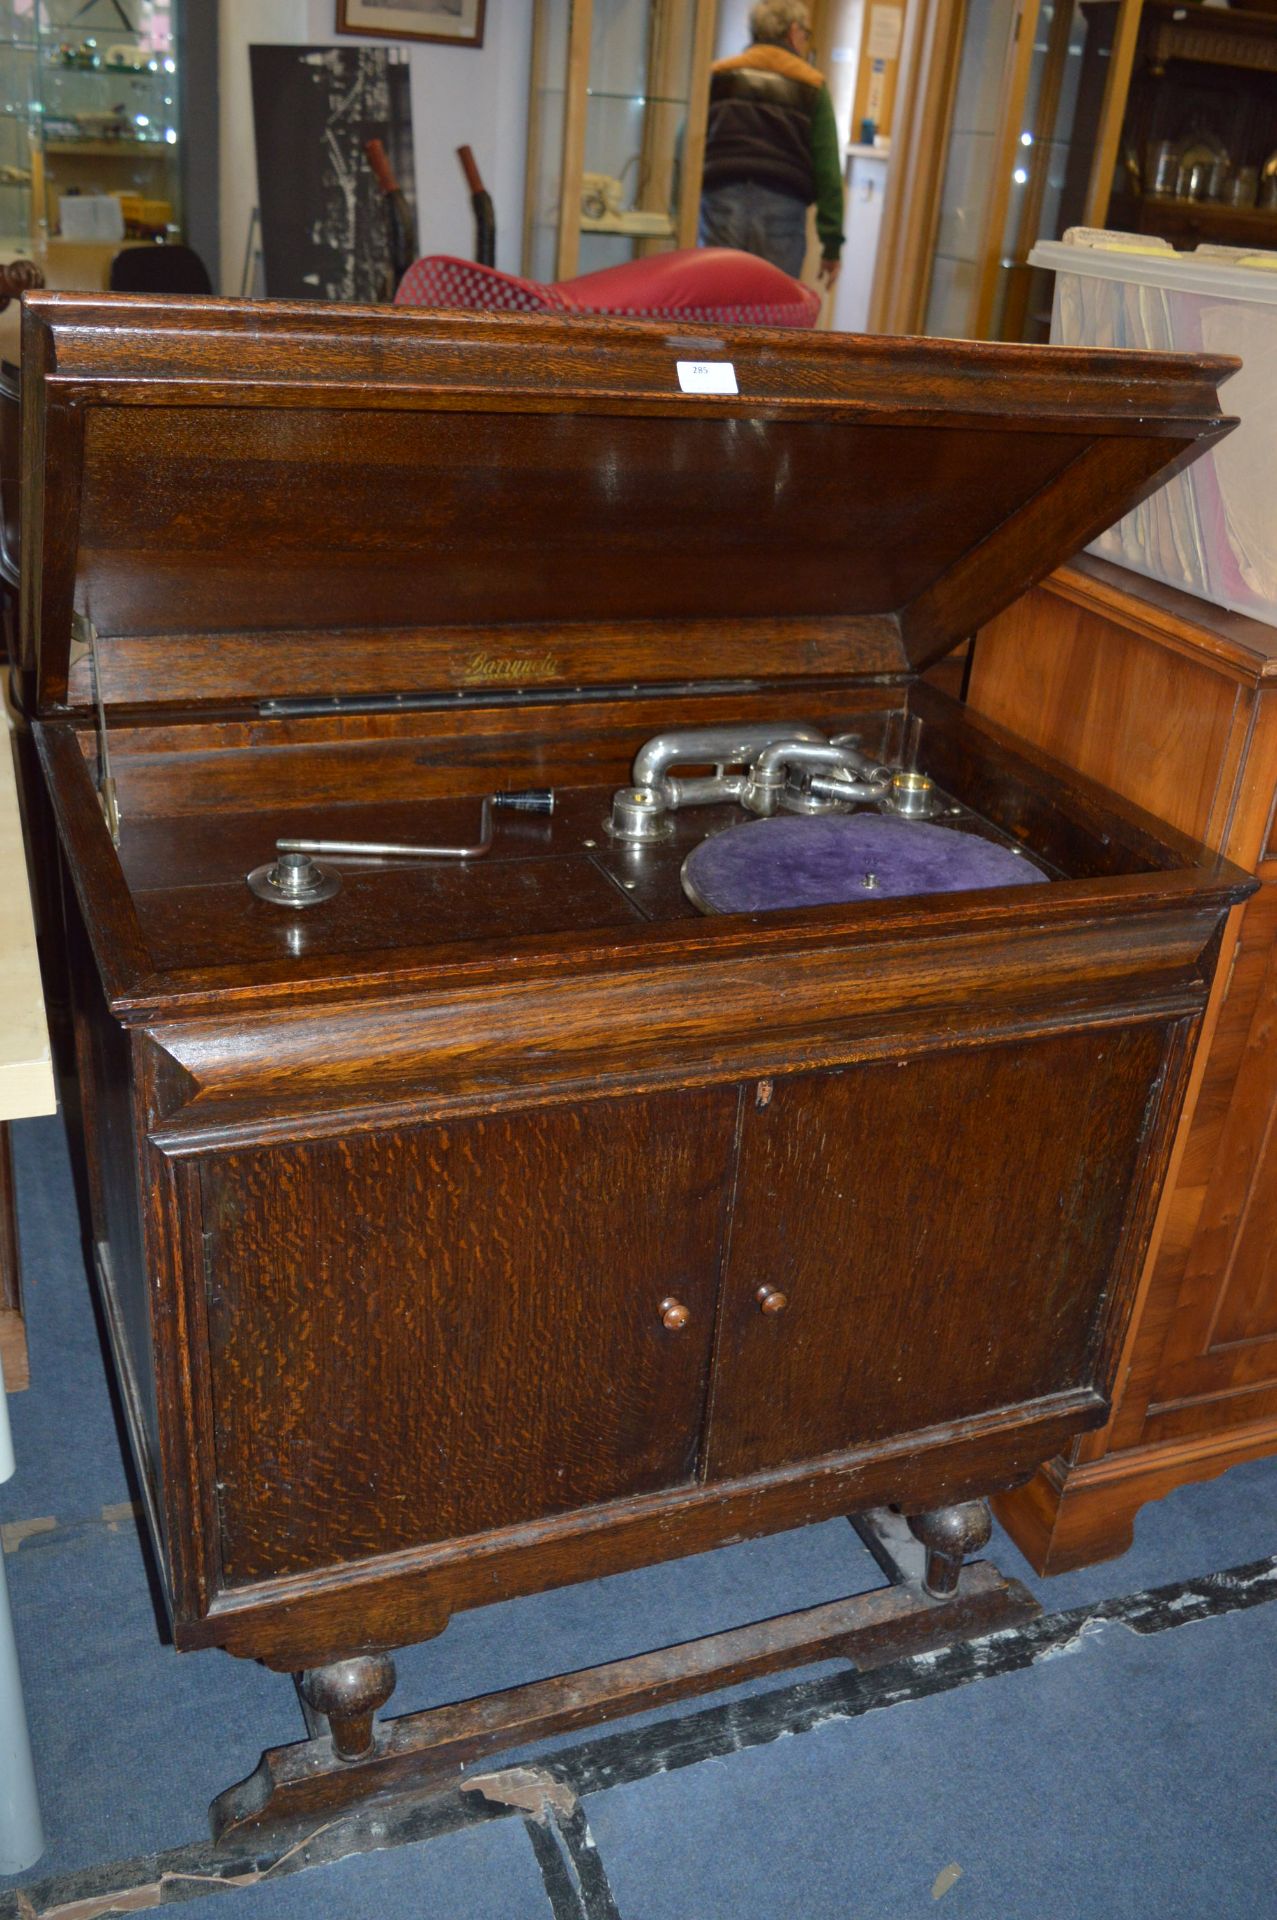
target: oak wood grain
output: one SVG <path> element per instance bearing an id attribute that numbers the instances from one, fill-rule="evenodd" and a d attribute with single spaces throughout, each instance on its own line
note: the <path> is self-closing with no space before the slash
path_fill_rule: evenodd
<path id="1" fill-rule="evenodd" d="M 1104 1296 L 1144 1134 L 1149 1088 L 1166 1041 L 1160 1029 L 1113 1032 L 1098 1049 L 1089 1036 L 1069 1036 L 946 1058 L 899 1060 L 834 1075 L 777 1082 L 766 1107 L 747 1102 L 732 1257 L 727 1270 L 709 1441 L 708 1474 L 739 1474 L 878 1438 L 930 1418 L 957 1419 L 1067 1385 L 1094 1387 Z M 759 1311 L 757 1289 L 768 1282 L 784 1288 L 788 1305 L 775 1316 Z M 932 1205 L 940 1183 L 963 1195 L 962 1212 L 949 1216 Z M 1068 1131 L 1042 1126 L 1044 1113 L 1058 1101 L 1076 1117 Z"/>
<path id="2" fill-rule="evenodd" d="M 1277 1089 L 1272 1043 L 1277 871 L 1267 859 L 1277 788 L 1277 706 L 1272 693 L 1277 636 L 1272 629 L 1087 557 L 1029 595 L 981 633 L 971 680 L 971 699 L 1006 724 L 1209 842 L 1258 874 L 1263 890 L 1233 916 L 1126 1345 L 1118 1400 L 1103 1430 L 1085 1437 L 1028 1487 L 1001 1500 L 999 1513 L 1040 1569 L 1075 1566 L 1124 1548 L 1140 1502 L 1227 1465 L 1233 1435 L 1238 1459 L 1253 1458 L 1277 1411 L 1277 1273 L 1271 1257 L 1274 1118 Z"/>
<path id="3" fill-rule="evenodd" d="M 738 1105 L 734 1089 L 718 1089 L 448 1124 L 438 1128 L 220 1156 L 201 1170 L 223 1571 L 232 1584 L 481 1532 L 691 1480 L 695 1469 L 714 1318 L 726 1198 L 717 1172 L 730 1149 Z M 688 1309 L 685 1324 L 670 1330 L 660 1309 L 668 1295 Z"/>
<path id="4" fill-rule="evenodd" d="M 151 637 L 191 636 L 184 662 L 170 646 L 157 659 L 166 692 L 205 702 L 285 684 L 290 636 L 314 656 L 321 633 L 338 684 L 347 630 L 386 629 L 387 646 L 355 651 L 368 688 L 404 688 L 394 637 L 460 630 L 462 659 L 512 625 L 558 629 L 586 659 L 611 624 L 789 620 L 798 637 L 816 638 L 815 622 L 843 621 L 854 654 L 867 616 L 898 623 L 911 664 L 925 666 L 1135 500 L 1153 480 L 1228 429 L 1215 390 L 1235 364 L 1225 359 L 1114 355 L 854 339 L 593 320 L 278 306 L 43 295 L 24 305 L 28 480 L 22 515 L 36 552 L 24 589 L 23 672 L 32 705 L 66 701 L 72 606 L 93 618 L 117 684 L 138 691 Z M 680 392 L 675 362 L 687 352 L 732 360 L 738 395 L 710 400 Z M 243 688 L 244 648 L 201 645 L 201 634 L 262 634 Z M 49 519 L 48 472 L 75 508 Z M 132 638 L 144 642 L 137 669 L 128 665 Z"/>
<path id="5" fill-rule="evenodd" d="M 355 1568 L 338 1566 L 222 1593 L 206 1615 L 179 1615 L 174 1622 L 175 1643 L 182 1649 L 217 1645 L 286 1673 L 294 1670 L 302 1654 L 331 1659 L 342 1647 L 393 1647 L 443 1631 L 451 1612 L 506 1596 L 526 1594 L 881 1505 L 889 1494 L 915 1509 L 938 1500 L 960 1501 L 1028 1478 L 1034 1461 L 1057 1450 L 1064 1437 L 1101 1421 L 1105 1402 L 1084 1392 L 966 1423 L 896 1437 L 888 1443 L 741 1480 L 693 1486 L 578 1510 L 551 1524 L 518 1527 L 375 1559 Z"/>
<path id="6" fill-rule="evenodd" d="M 60 296 L 27 307 L 23 669 L 64 856 L 100 1274 L 178 1647 L 219 1645 L 282 1670 L 385 1676 L 388 1651 L 442 1630 L 453 1611 L 890 1501 L 917 1515 L 1011 1487 L 1105 1420 L 1131 1297 L 1227 915 L 1254 883 L 1188 835 L 912 677 L 1226 424 L 1215 390 L 1230 362 L 546 320 Z M 690 913 L 677 881 L 693 818 L 648 863 L 604 842 L 603 819 L 643 740 L 666 728 L 771 717 L 857 732 L 872 753 L 905 710 L 923 722 L 923 760 L 972 830 L 1023 850 L 1039 886 L 715 920 Z M 491 856 L 464 869 L 346 867 L 334 900 L 296 917 L 275 912 L 243 883 L 288 827 L 469 838 L 477 797 L 516 784 L 555 788 L 553 819 L 504 823 Z M 103 769 L 71 612 L 96 624 L 123 827 L 113 847 L 96 791 Z M 724 400 L 678 392 L 675 359 L 731 357 L 740 391 Z M 382 700 L 385 710 L 281 714 L 267 696 L 340 690 Z M 366 1687 L 341 1737 L 359 1744 Z"/>

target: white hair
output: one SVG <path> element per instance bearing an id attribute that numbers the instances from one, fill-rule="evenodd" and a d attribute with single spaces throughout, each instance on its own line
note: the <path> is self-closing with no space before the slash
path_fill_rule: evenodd
<path id="1" fill-rule="evenodd" d="M 810 28 L 810 12 L 805 0 L 757 0 L 750 13 L 749 25 L 754 42 L 783 43 L 792 25 Z"/>

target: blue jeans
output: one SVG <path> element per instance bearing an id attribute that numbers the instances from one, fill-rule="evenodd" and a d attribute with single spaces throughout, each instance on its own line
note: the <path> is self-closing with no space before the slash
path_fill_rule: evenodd
<path id="1" fill-rule="evenodd" d="M 699 245 L 737 248 L 762 257 L 796 279 L 800 277 L 807 244 L 807 208 L 799 199 L 753 182 L 741 181 L 710 189 L 703 194 L 700 207 Z"/>

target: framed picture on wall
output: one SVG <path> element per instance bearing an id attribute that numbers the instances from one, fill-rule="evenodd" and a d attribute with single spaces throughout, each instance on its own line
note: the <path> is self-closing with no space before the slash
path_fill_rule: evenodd
<path id="1" fill-rule="evenodd" d="M 485 0 L 337 0 L 336 30 L 340 33 L 380 36 L 405 41 L 437 42 L 475 47 L 483 45 Z"/>

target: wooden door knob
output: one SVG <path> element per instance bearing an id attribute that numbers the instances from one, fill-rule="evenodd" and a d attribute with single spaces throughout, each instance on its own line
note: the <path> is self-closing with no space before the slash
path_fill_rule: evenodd
<path id="1" fill-rule="evenodd" d="M 784 1310 L 788 1303 L 786 1293 L 772 1286 L 764 1284 L 757 1289 L 755 1296 L 761 1311 L 766 1314 L 775 1314 Z"/>
<path id="2" fill-rule="evenodd" d="M 679 1330 L 687 1324 L 690 1318 L 689 1309 L 680 1301 L 671 1296 L 662 1300 L 659 1309 L 663 1325 L 669 1330 Z"/>

